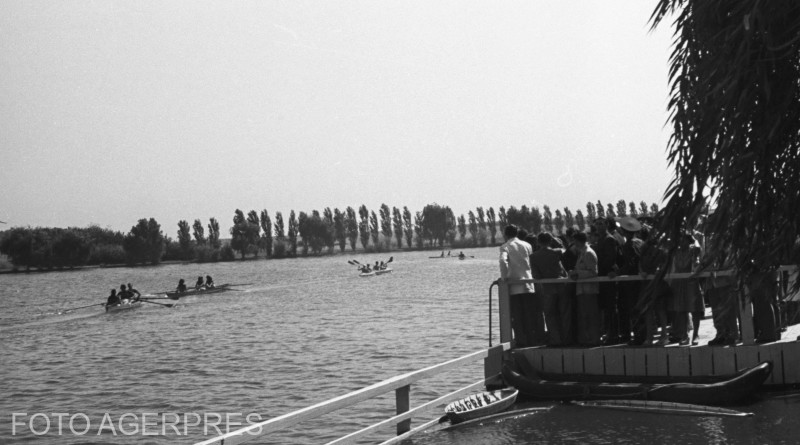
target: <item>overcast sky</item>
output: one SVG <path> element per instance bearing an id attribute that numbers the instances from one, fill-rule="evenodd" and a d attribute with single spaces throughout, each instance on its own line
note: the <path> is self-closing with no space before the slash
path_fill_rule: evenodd
<path id="1" fill-rule="evenodd" d="M 217 218 L 226 234 L 236 209 L 289 213 L 364 205 L 376 212 L 382 203 L 416 211 L 433 202 L 450 206 L 457 215 L 478 207 L 534 205 L 585 210 L 586 201 L 615 202 L 620 199 L 660 203 L 671 174 L 666 161 L 669 28 L 649 31 L 648 20 L 656 1 L 354 1 L 139 1 L 5 0 L 0 3 L 0 189 L 0 219 L 11 226 L 101 226 L 127 232 L 140 218 L 156 217 L 169 237 L 176 237 L 178 220 Z"/>

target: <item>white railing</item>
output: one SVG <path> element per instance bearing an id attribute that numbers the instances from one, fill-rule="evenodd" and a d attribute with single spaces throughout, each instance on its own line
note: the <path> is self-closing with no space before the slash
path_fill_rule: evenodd
<path id="1" fill-rule="evenodd" d="M 317 418 L 325 414 L 363 402 L 394 390 L 395 394 L 397 415 L 335 440 L 328 444 L 351 444 L 371 433 L 395 425 L 397 429 L 397 435 L 382 444 L 396 443 L 414 433 L 430 427 L 438 421 L 439 417 L 411 430 L 411 420 L 414 416 L 483 388 L 487 382 L 499 375 L 500 371 L 502 352 L 510 348 L 510 344 L 505 343 L 426 368 L 397 376 L 339 397 L 327 400 L 308 407 L 231 432 L 196 444 L 197 445 L 230 445 L 242 443 L 277 431 L 284 430 L 298 423 Z M 414 408 L 410 408 L 410 388 L 412 383 L 476 361 L 484 358 L 484 379 L 451 392 Z"/>

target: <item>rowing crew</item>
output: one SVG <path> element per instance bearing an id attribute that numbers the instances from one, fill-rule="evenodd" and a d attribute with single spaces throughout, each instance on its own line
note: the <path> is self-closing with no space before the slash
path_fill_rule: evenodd
<path id="1" fill-rule="evenodd" d="M 125 304 L 137 301 L 141 298 L 141 293 L 132 287 L 131 283 L 127 283 L 127 289 L 125 284 L 121 284 L 119 292 L 115 289 L 112 288 L 106 304 L 107 307 L 121 304 Z"/>
<path id="2" fill-rule="evenodd" d="M 215 287 L 212 277 L 209 275 L 207 275 L 204 282 L 203 276 L 198 276 L 194 289 L 196 290 L 211 289 Z M 187 291 L 187 287 L 185 283 L 184 279 L 180 279 L 178 285 L 176 289 L 179 292 L 183 292 Z"/>
<path id="3" fill-rule="evenodd" d="M 382 261 L 378 262 L 379 261 L 376 261 L 374 267 L 372 267 L 368 264 L 362 265 L 361 269 L 360 267 L 360 272 L 365 273 L 369 273 L 375 271 L 385 270 L 388 268 L 388 264 L 387 264 Z"/>

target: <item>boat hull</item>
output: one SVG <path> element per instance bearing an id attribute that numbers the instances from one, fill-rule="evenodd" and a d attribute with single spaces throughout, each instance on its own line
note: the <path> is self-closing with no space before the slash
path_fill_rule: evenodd
<path id="1" fill-rule="evenodd" d="M 198 295 L 208 295 L 225 292 L 231 290 L 229 285 L 225 284 L 209 289 L 190 289 L 184 292 L 166 292 L 167 297 L 171 299 L 176 299 L 189 296 Z"/>
<path id="2" fill-rule="evenodd" d="M 143 304 L 139 301 L 135 302 L 126 302 L 110 306 L 106 306 L 105 309 L 107 313 L 113 313 L 125 311 L 138 308 Z"/>
<path id="3" fill-rule="evenodd" d="M 714 383 L 669 383 L 663 384 L 641 383 L 609 383 L 552 381 L 542 379 L 537 375 L 524 375 L 510 367 L 508 363 L 503 365 L 503 376 L 506 382 L 528 397 L 546 400 L 585 400 L 618 399 L 650 400 L 682 403 L 716 405 L 732 404 L 753 395 L 770 375 L 772 368 L 772 362 L 764 362 L 728 380 Z"/>
<path id="4" fill-rule="evenodd" d="M 376 271 L 375 272 L 376 275 L 380 275 L 385 274 L 392 273 L 392 269 L 385 269 Z"/>

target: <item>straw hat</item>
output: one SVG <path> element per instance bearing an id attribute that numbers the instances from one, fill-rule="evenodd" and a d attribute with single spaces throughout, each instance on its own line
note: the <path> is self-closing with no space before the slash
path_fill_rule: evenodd
<path id="1" fill-rule="evenodd" d="M 623 229 L 630 232 L 638 232 L 642 227 L 641 223 L 635 218 L 630 216 L 627 216 L 620 218 L 618 225 Z"/>

